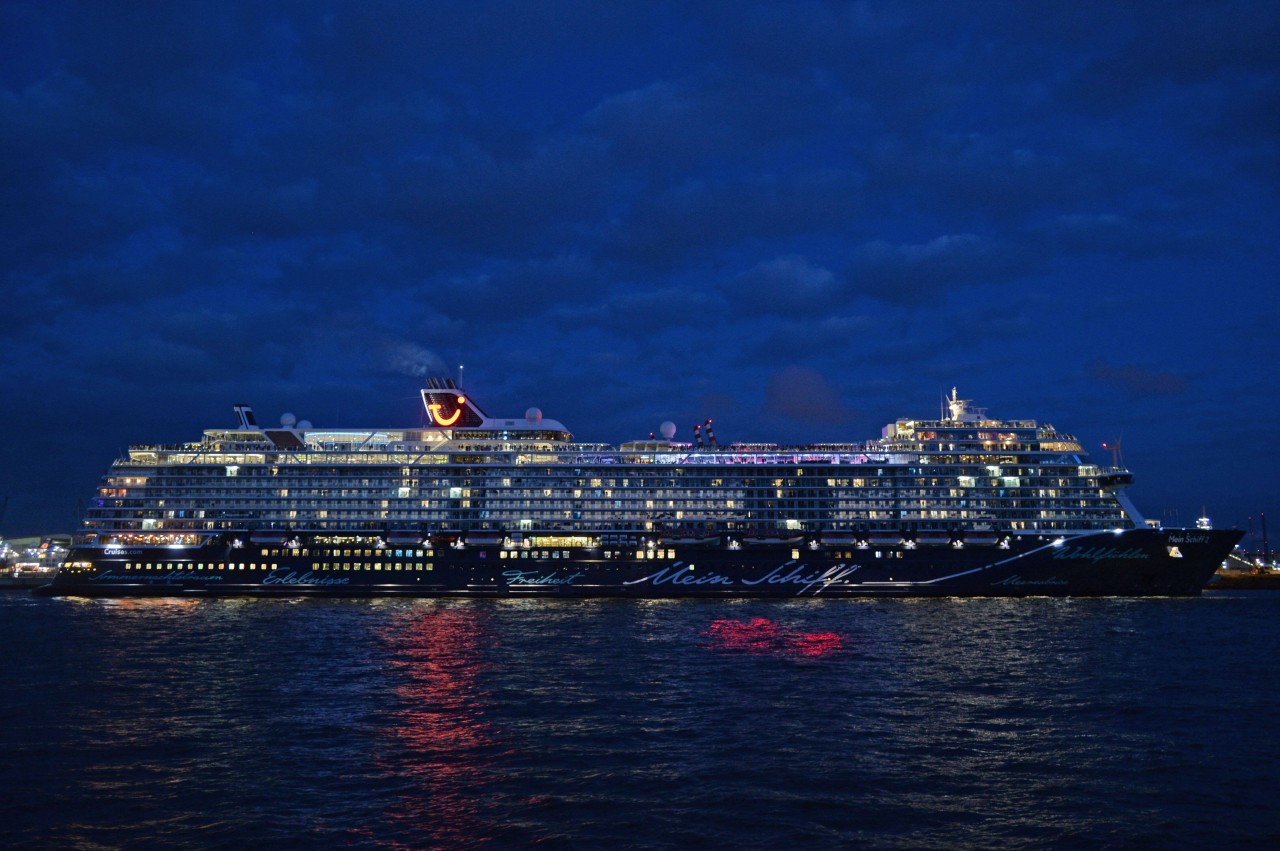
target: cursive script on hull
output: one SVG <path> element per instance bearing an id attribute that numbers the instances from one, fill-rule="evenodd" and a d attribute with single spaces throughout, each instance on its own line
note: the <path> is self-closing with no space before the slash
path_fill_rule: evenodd
<path id="1" fill-rule="evenodd" d="M 556 585 L 572 585 L 586 574 L 578 572 L 562 576 L 557 572 L 547 574 L 535 571 L 508 570 L 502 574 L 508 585 L 539 585 L 543 586 Z"/>
<path id="2" fill-rule="evenodd" d="M 1074 547 L 1064 547 L 1053 554 L 1054 560 L 1085 560 L 1094 563 L 1105 560 L 1119 560 L 1150 559 L 1149 554 L 1137 547 L 1122 549 L 1115 547 L 1093 547 L 1089 548 L 1076 546 Z"/>
<path id="3" fill-rule="evenodd" d="M 319 586 L 337 586 L 349 584 L 349 577 L 325 577 L 317 576 L 310 571 L 300 574 L 296 571 L 285 568 L 280 568 L 273 571 L 262 579 L 261 585 Z"/>
<path id="4" fill-rule="evenodd" d="M 1000 580 L 990 583 L 994 586 L 1066 586 L 1069 584 L 1068 580 L 1057 577 L 1049 577 L 1038 579 L 1027 579 L 1015 574 Z"/>
<path id="5" fill-rule="evenodd" d="M 847 586 L 855 584 L 847 579 L 861 566 L 841 564 L 824 569 L 810 568 L 804 562 L 788 561 L 756 578 L 735 578 L 714 572 L 697 573 L 694 566 L 679 562 L 638 579 L 626 581 L 623 585 L 636 585 L 646 583 L 656 586 L 666 585 L 681 586 L 713 586 L 747 588 L 769 585 L 794 586 L 796 596 L 807 594 L 818 595 L 832 586 Z"/>
<path id="6" fill-rule="evenodd" d="M 212 583 L 222 581 L 223 576 L 188 571 L 176 570 L 163 574 L 137 574 L 117 573 L 106 571 L 90 577 L 90 582 L 113 582 L 159 584 L 164 584 L 186 582 L 195 582 Z"/>

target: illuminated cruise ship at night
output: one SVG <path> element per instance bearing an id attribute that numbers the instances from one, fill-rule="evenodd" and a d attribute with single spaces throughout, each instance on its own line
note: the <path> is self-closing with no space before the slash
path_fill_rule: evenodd
<path id="1" fill-rule="evenodd" d="M 1143 522 L 1125 495 L 1129 472 L 1092 463 L 1075 437 L 1031 420 L 996 420 L 953 393 L 937 419 L 900 419 L 866 442 L 816 445 L 718 444 L 709 421 L 695 428 L 693 442 L 675 442 L 675 425 L 665 422 L 657 435 L 615 446 L 574 442 L 568 428 L 532 409 L 516 419 L 491 418 L 450 379 L 431 379 L 421 391 L 425 424 L 408 428 L 319 429 L 286 413 L 278 427 L 260 427 L 250 407 L 236 405 L 237 424 L 205 431 L 202 440 L 178 445 L 135 445 L 106 472 L 63 567 L 41 593 L 57 595 L 210 595 L 743 597 L 1196 595 L 1242 536 L 1240 531 L 1156 528 Z"/>

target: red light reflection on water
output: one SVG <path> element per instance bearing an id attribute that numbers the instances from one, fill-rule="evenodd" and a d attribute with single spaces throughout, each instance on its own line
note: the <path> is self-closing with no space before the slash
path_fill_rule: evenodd
<path id="1" fill-rule="evenodd" d="M 765 655 L 798 658 L 804 657 L 811 658 L 831 655 L 844 650 L 844 639 L 839 633 L 806 631 L 785 627 L 768 618 L 759 617 L 748 620 L 718 619 L 712 622 L 704 633 L 713 649 L 745 653 L 751 655 Z"/>
<path id="2" fill-rule="evenodd" d="M 393 690 L 397 707 L 392 723 L 378 732 L 389 740 L 378 763 L 382 771 L 409 783 L 387 815 L 389 823 L 398 827 L 403 839 L 392 838 L 386 843 L 394 847 L 453 846 L 483 843 L 492 833 L 493 823 L 484 816 L 484 790 L 496 741 L 483 709 L 488 699 L 476 676 L 488 667 L 482 652 L 488 631 L 474 611 L 433 608 L 390 620 L 383 634 L 390 651 L 387 661 L 397 682 Z"/>

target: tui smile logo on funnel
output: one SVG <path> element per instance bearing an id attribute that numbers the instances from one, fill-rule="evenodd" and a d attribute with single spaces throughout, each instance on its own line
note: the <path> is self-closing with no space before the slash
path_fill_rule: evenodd
<path id="1" fill-rule="evenodd" d="M 442 428 L 457 427 L 476 427 L 482 425 L 483 418 L 464 394 L 453 392 L 438 392 L 426 389 L 423 393 L 424 402 L 431 425 Z"/>
<path id="2" fill-rule="evenodd" d="M 457 405 L 451 415 L 445 415 L 442 411 L 445 405 L 437 402 L 429 403 L 427 407 L 434 425 L 445 427 L 454 425 L 459 419 L 463 411 L 463 406 L 466 400 L 464 396 L 457 396 Z"/>

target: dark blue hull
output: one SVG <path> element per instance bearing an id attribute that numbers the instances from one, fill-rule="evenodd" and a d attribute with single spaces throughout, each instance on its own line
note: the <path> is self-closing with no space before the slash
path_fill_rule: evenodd
<path id="1" fill-rule="evenodd" d="M 660 543 L 638 548 L 503 548 L 499 545 L 427 548 L 372 547 L 369 543 L 330 547 L 213 543 L 192 548 L 76 548 L 51 584 L 36 593 L 60 596 L 313 596 L 625 597 L 642 598 L 1020 596 L 1191 596 L 1199 594 L 1242 535 L 1236 531 L 1134 529 L 1054 539 L 1028 536 L 1008 538 L 1002 545 L 911 544 L 834 546 L 807 542 L 740 545 Z"/>

